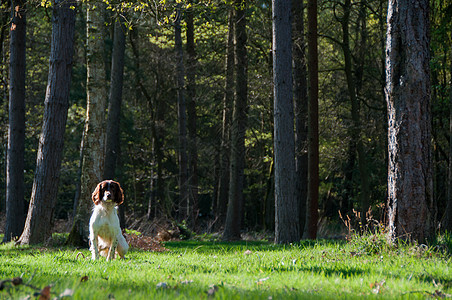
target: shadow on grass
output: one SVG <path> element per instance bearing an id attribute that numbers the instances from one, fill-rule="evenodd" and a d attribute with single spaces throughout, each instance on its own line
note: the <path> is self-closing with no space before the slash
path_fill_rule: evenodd
<path id="1" fill-rule="evenodd" d="M 223 241 L 219 242 L 199 241 L 187 240 L 189 241 L 174 241 L 164 242 L 163 244 L 167 249 L 178 252 L 182 252 L 187 250 L 196 251 L 200 253 L 205 253 L 216 252 L 220 250 L 225 252 L 234 251 L 256 250 L 261 251 L 276 251 L 283 250 L 295 247 L 300 249 L 309 248 L 321 245 L 320 246 L 343 244 L 345 241 L 331 240 L 304 240 L 294 244 L 286 245 L 275 244 L 271 242 L 263 241 L 241 241 L 227 242 Z"/>

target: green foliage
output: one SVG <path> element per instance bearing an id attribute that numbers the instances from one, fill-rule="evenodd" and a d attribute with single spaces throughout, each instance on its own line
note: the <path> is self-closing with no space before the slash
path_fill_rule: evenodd
<path id="1" fill-rule="evenodd" d="M 356 255 L 353 247 L 342 242 L 321 241 L 315 242 L 307 241 L 296 245 L 284 246 L 258 242 L 246 242 L 230 243 L 186 241 L 165 243 L 166 252 L 154 253 L 132 249 L 125 260 L 105 261 L 91 261 L 89 252 L 84 250 L 37 247 L 16 247 L 11 243 L 0 246 L 0 276 L 3 286 L 0 297 L 16 299 L 43 292 L 45 286 L 50 286 L 52 297 L 68 293 L 75 299 L 97 298 L 160 299 L 195 299 L 213 297 L 221 299 L 298 299 L 303 298 L 340 299 L 381 297 L 386 298 L 424 298 L 428 296 L 447 297 L 452 293 L 452 274 L 450 270 L 451 258 L 434 252 L 415 252 L 406 247 L 379 254 Z M 11 284 L 14 278 L 17 284 Z"/>

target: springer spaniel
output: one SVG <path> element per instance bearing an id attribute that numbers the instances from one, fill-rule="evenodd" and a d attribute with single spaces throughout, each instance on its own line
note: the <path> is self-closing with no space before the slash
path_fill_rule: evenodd
<path id="1" fill-rule="evenodd" d="M 99 257 L 99 254 L 106 257 L 107 261 L 114 259 L 116 254 L 123 259 L 129 247 L 121 231 L 119 220 L 117 213 L 117 206 L 121 204 L 124 200 L 123 191 L 119 183 L 112 180 L 106 180 L 99 183 L 92 195 L 92 199 L 95 205 L 90 220 L 89 228 L 90 232 L 90 250 L 92 254 L 92 259 L 96 261 Z"/>

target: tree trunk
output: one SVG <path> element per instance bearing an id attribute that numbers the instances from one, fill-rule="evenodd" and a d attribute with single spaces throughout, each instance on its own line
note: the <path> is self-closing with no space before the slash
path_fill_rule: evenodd
<path id="1" fill-rule="evenodd" d="M 308 173 L 308 155 L 307 151 L 308 147 L 307 143 L 308 129 L 307 123 L 308 119 L 307 72 L 305 53 L 304 24 L 304 10 L 302 1 L 292 0 L 293 22 L 293 67 L 294 104 L 295 116 L 295 160 L 296 176 L 295 174 L 296 198 L 298 203 L 299 211 L 300 239 L 303 232 L 306 219 L 307 185 Z"/>
<path id="2" fill-rule="evenodd" d="M 190 215 L 190 207 L 188 191 L 188 168 L 187 145 L 187 122 L 186 113 L 185 90 L 185 82 L 184 78 L 185 74 L 183 58 L 183 53 L 181 31 L 181 17 L 180 4 L 178 4 L 178 8 L 176 13 L 175 30 L 175 35 L 176 65 L 176 76 L 178 100 L 178 112 L 179 146 L 179 213 L 179 221 L 186 220 Z"/>
<path id="3" fill-rule="evenodd" d="M 308 0 L 307 8 L 308 24 L 308 31 L 307 35 L 308 41 L 308 73 L 309 85 L 308 96 L 309 100 L 308 113 L 308 195 L 306 211 L 306 222 L 303 235 L 304 238 L 315 239 L 317 235 L 318 219 L 319 175 L 319 147 L 318 124 L 318 61 L 317 38 L 317 0 Z"/>
<path id="4" fill-rule="evenodd" d="M 105 162 L 104 173 L 104 179 L 115 179 L 115 172 L 117 159 L 120 149 L 120 117 L 122 97 L 124 65 L 125 41 L 125 32 L 126 28 L 123 24 L 124 20 L 120 17 L 115 21 L 114 28 L 114 35 L 112 59 L 111 74 L 107 124 Z M 118 207 L 119 213 L 121 228 L 125 228 L 124 205 Z"/>
<path id="5" fill-rule="evenodd" d="M 452 80 L 450 81 L 449 100 L 449 150 L 448 183 L 448 194 L 447 201 L 446 210 L 443 217 L 443 222 L 442 227 L 452 233 Z M 450 63 L 450 74 L 452 77 L 452 60 Z M 452 56 L 452 49 L 451 51 L 451 58 Z"/>
<path id="6" fill-rule="evenodd" d="M 193 8 L 189 7 L 186 11 L 186 23 L 187 27 L 186 34 L 187 64 L 187 114 L 188 138 L 189 136 L 188 145 L 188 152 L 189 172 L 190 176 L 189 181 L 189 190 L 190 202 L 192 206 L 192 218 L 191 222 L 193 228 L 196 228 L 198 212 L 198 169 L 197 130 L 196 99 L 195 101 L 196 93 L 196 57 L 194 37 Z M 188 3 L 192 4 L 190 0 Z"/>
<path id="7" fill-rule="evenodd" d="M 24 163 L 25 141 L 25 90 L 26 68 L 26 6 L 25 1 L 12 1 L 12 16 L 10 46 L 10 72 L 9 105 L 9 122 L 6 175 L 7 179 L 6 202 L 6 227 L 3 241 L 7 242 L 14 238 L 20 236 L 24 227 L 25 216 L 24 185 Z"/>
<path id="8" fill-rule="evenodd" d="M 245 157 L 245 140 L 247 112 L 247 55 L 246 44 L 247 40 L 246 29 L 246 0 L 235 0 L 235 71 L 236 75 L 235 92 L 235 98 L 233 108 L 233 112 L 231 134 L 231 150 L 230 175 L 229 196 L 225 228 L 223 235 L 223 240 L 240 240 L 240 234 L 242 214 L 244 179 Z"/>
<path id="9" fill-rule="evenodd" d="M 428 0 L 415 1 L 411 0 L 404 0 L 400 1 L 390 0 L 388 10 L 388 19 L 386 58 L 386 99 L 388 107 L 388 141 L 389 157 L 388 180 L 388 206 L 389 236 L 392 241 L 400 238 L 406 240 L 415 240 L 422 243 L 433 236 L 435 214 L 433 202 L 432 157 L 431 151 L 430 94 L 429 37 L 428 31 L 429 27 Z"/>
<path id="10" fill-rule="evenodd" d="M 223 100 L 223 110 L 222 131 L 220 151 L 220 163 L 218 191 L 216 210 L 217 224 L 216 229 L 220 229 L 225 223 L 229 191 L 230 165 L 230 131 L 232 106 L 234 99 L 234 19 L 234 10 L 230 7 L 228 18 L 228 35 L 226 52 L 225 85 L 225 90 Z"/>
<path id="11" fill-rule="evenodd" d="M 92 204 L 91 195 L 98 183 L 103 179 L 105 146 L 105 119 L 107 95 L 105 65 L 103 56 L 104 46 L 104 29 L 103 15 L 105 6 L 102 2 L 90 0 L 87 5 L 87 106 L 85 124 L 85 129 L 82 142 L 83 148 L 83 155 L 80 198 L 76 216 L 75 216 L 73 225 L 67 241 L 68 244 L 76 246 L 86 246 L 88 242 L 88 226 Z"/>
<path id="12" fill-rule="evenodd" d="M 275 243 L 290 243 L 298 241 L 300 237 L 299 230 L 299 220 L 297 199 L 295 197 L 295 155 L 294 120 L 292 86 L 292 56 L 291 17 L 291 2 L 283 0 L 272 0 L 273 36 L 273 71 L 274 93 L 274 127 L 275 191 Z"/>
<path id="13" fill-rule="evenodd" d="M 53 220 L 53 214 L 57 197 L 65 129 L 69 104 L 69 94 L 71 82 L 72 63 L 74 46 L 75 18 L 76 9 L 70 8 L 76 6 L 76 1 L 68 1 L 56 0 L 53 5 L 52 30 L 52 37 L 49 73 L 43 121 L 43 127 L 39 145 L 35 175 L 29 209 L 24 231 L 19 240 L 21 244 L 32 244 L 43 243 L 50 237 Z"/>
<path id="14" fill-rule="evenodd" d="M 10 29 L 9 25 L 11 21 L 11 13 L 10 9 L 11 5 L 11 1 L 5 1 L 4 10 L 0 14 L 0 66 L 0 78 L 8 78 L 7 72 L 9 72 L 8 61 L 10 58 L 10 52 L 3 50 L 7 47 L 6 42 Z M 4 158 L 0 165 L 1 170 L 6 170 L 7 151 L 8 143 L 8 134 L 9 126 L 3 126 L 0 130 L 0 143 L 2 146 L 0 149 L 0 157 Z M 7 84 L 3 84 L 0 91 L 0 106 L 3 107 L 5 102 L 9 101 L 9 90 L 10 86 Z M 2 176 L 0 179 L 0 195 L 6 195 L 6 176 Z M 0 212 L 6 212 L 6 197 L 0 197 Z M 10 117 L 5 115 L 0 118 L 0 122 L 5 125 L 5 120 Z M 20 236 L 21 230 L 18 230 Z M 25 219 L 23 216 L 23 223 Z M 6 238 L 7 234 L 3 236 Z"/>

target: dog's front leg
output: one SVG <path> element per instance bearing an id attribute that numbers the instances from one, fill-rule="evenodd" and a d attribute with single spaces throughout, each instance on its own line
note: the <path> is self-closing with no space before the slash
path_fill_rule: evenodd
<path id="1" fill-rule="evenodd" d="M 115 239 L 113 239 L 111 246 L 108 253 L 107 260 L 108 261 L 110 261 L 115 258 L 115 254 L 117 245 L 118 245 L 118 241 L 116 237 Z"/>
<path id="2" fill-rule="evenodd" d="M 90 236 L 90 250 L 92 254 L 92 260 L 98 260 L 99 258 L 98 240 L 97 234 Z"/>

